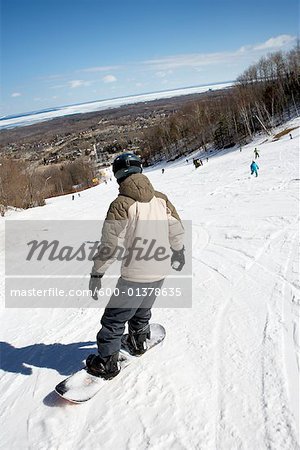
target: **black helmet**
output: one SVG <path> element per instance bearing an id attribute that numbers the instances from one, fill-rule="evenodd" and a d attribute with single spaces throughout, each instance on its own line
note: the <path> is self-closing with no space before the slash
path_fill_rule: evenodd
<path id="1" fill-rule="evenodd" d="M 127 152 L 119 155 L 114 159 L 112 168 L 114 175 L 118 181 L 119 179 L 125 178 L 129 175 L 136 173 L 142 173 L 142 165 L 140 157 L 132 153 Z"/>

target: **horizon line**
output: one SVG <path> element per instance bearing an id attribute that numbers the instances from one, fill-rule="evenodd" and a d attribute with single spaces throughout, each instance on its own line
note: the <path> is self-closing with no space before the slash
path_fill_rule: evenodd
<path id="1" fill-rule="evenodd" d="M 176 91 L 184 89 L 190 89 L 199 87 L 212 86 L 219 85 L 217 84 L 234 83 L 236 80 L 227 80 L 225 81 L 220 81 L 211 83 L 207 83 L 196 85 L 177 87 L 179 88 L 168 89 L 156 91 L 152 91 L 144 92 L 137 94 L 131 94 L 115 97 L 94 100 L 77 103 L 65 104 L 58 106 L 51 106 L 39 109 L 39 110 L 26 111 L 18 113 L 14 113 L 6 115 L 0 117 L 0 121 L 24 116 L 34 114 L 45 112 L 48 110 L 60 110 L 64 108 L 75 106 L 79 106 L 87 104 L 90 104 L 107 101 L 111 101 L 119 99 L 123 99 L 129 97 L 133 98 L 145 95 L 155 94 L 159 94 L 167 92 Z"/>

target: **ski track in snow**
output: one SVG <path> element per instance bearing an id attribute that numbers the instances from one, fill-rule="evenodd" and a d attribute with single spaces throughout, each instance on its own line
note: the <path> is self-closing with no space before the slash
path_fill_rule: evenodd
<path id="1" fill-rule="evenodd" d="M 240 151 L 232 151 L 213 157 L 197 170 L 183 159 L 164 166 L 166 170 L 162 177 L 160 166 L 146 172 L 156 189 L 166 192 L 184 219 L 193 221 L 193 308 L 153 310 L 153 321 L 162 323 L 167 331 L 167 337 L 161 346 L 136 361 L 88 402 L 80 405 L 69 404 L 53 392 L 54 385 L 79 368 L 94 346 L 102 309 L 1 309 L 1 388 L 2 406 L 0 416 L 3 429 L 0 449 L 79 449 L 83 448 L 176 450 L 207 449 L 211 450 L 254 449 L 298 450 L 299 364 L 299 296 L 300 288 L 298 274 L 299 179 L 298 170 L 299 130 L 295 130 L 291 141 L 287 135 L 274 143 L 269 139 L 261 144 L 261 136 Z M 77 219 L 102 220 L 109 204 L 117 194 L 117 184 L 113 182 L 86 191 L 73 201 L 69 195 L 48 200 L 45 207 L 9 213 L 7 219 L 0 218 L 1 301 L 4 306 L 4 222 L 10 219 Z M 255 145 L 260 151 L 258 179 L 249 177 L 249 168 Z M 295 119 L 281 128 L 299 125 L 300 119 Z"/>

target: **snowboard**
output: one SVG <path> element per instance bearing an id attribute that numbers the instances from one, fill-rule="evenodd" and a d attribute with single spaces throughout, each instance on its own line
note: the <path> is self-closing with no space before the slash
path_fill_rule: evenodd
<path id="1" fill-rule="evenodd" d="M 113 379 L 109 380 L 89 374 L 85 367 L 70 376 L 61 382 L 55 387 L 55 391 L 63 398 L 74 403 L 82 403 L 88 401 L 93 397 L 107 384 L 119 378 L 120 374 Z M 147 347 L 148 349 L 146 353 L 164 340 L 166 332 L 162 325 L 153 323 L 155 324 L 150 324 L 150 339 L 147 339 Z M 119 355 L 119 360 L 122 371 L 134 361 L 142 356 L 136 356 L 132 355 L 126 343 L 128 334 L 125 334 L 122 339 L 122 346 Z"/>

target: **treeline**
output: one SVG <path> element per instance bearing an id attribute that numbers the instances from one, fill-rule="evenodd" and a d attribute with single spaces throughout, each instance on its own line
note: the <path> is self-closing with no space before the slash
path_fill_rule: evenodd
<path id="1" fill-rule="evenodd" d="M 79 159 L 65 164 L 48 166 L 43 172 L 43 177 L 45 184 L 45 196 L 50 197 L 64 194 L 74 192 L 75 189 L 80 190 L 89 187 L 93 185 L 92 180 L 94 176 L 94 171 L 91 163 L 83 160 L 84 159 Z"/>
<path id="2" fill-rule="evenodd" d="M 78 160 L 61 165 L 50 166 L 46 168 L 40 166 L 33 170 L 30 164 L 19 160 L 4 158 L 0 161 L 0 212 L 3 216 L 8 206 L 13 206 L 19 208 L 28 208 L 36 206 L 41 206 L 45 204 L 45 198 L 74 192 L 74 186 L 78 185 L 79 189 L 92 186 L 93 170 L 90 164 L 82 160 Z"/>
<path id="3" fill-rule="evenodd" d="M 242 74 L 237 79 L 233 87 L 223 91 L 219 94 L 211 93 L 201 100 L 185 107 L 163 121 L 157 126 L 147 130 L 144 135 L 142 154 L 145 165 L 150 164 L 161 159 L 173 159 L 198 148 L 207 150 L 208 146 L 213 146 L 218 149 L 228 148 L 237 144 L 242 145 L 250 141 L 255 133 L 262 131 L 270 133 L 272 128 L 300 113 L 300 48 L 298 43 L 295 48 L 287 52 L 277 52 L 261 58 L 257 63 L 252 65 Z"/>

